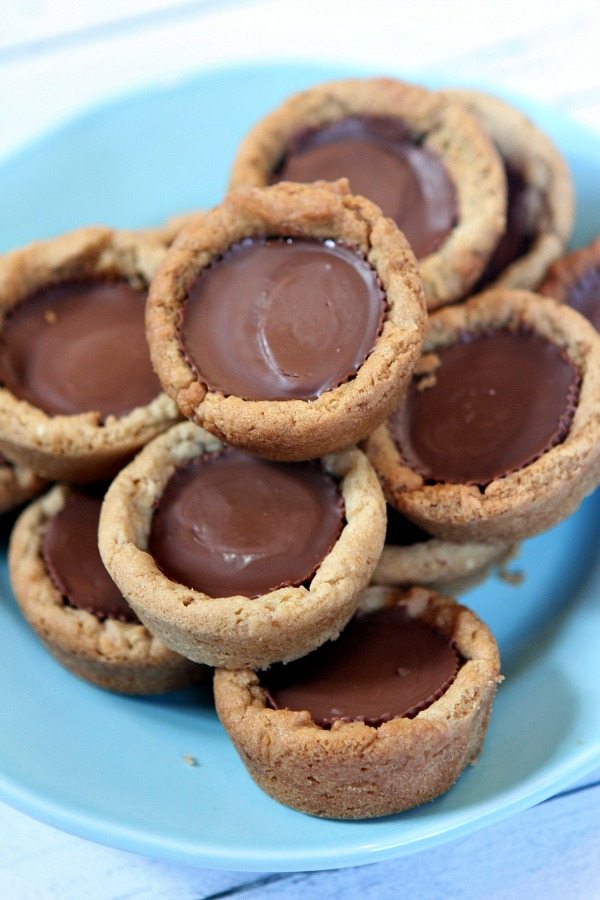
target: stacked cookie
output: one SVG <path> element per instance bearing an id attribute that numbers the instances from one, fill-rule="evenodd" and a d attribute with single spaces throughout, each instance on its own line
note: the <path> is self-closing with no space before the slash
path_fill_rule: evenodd
<path id="1" fill-rule="evenodd" d="M 576 312 L 506 282 L 460 304 L 473 287 L 514 265 L 523 284 L 560 252 L 570 226 L 570 182 L 552 147 L 545 177 L 493 132 L 493 142 L 467 109 L 477 103 L 383 78 L 326 84 L 293 97 L 256 126 L 241 146 L 232 171 L 232 190 L 216 209 L 193 215 L 174 239 L 171 224 L 163 246 L 157 236 L 88 229 L 8 255 L 1 261 L 0 452 L 45 478 L 64 481 L 22 513 L 10 543 L 11 580 L 24 613 L 57 658 L 83 677 L 119 691 L 156 692 L 196 681 L 213 665 L 217 711 L 251 774 L 274 798 L 315 815 L 350 818 L 396 813 L 441 794 L 480 751 L 500 674 L 496 641 L 471 611 L 422 587 L 463 583 L 505 556 L 514 542 L 545 529 L 572 511 L 600 479 L 600 337 Z M 514 240 L 491 262 L 506 229 L 507 185 L 519 214 L 507 214 Z"/>

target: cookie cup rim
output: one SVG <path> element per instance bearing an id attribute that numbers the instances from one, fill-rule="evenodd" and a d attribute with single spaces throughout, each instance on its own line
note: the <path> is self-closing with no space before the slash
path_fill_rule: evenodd
<path id="1" fill-rule="evenodd" d="M 371 580 L 372 585 L 401 586 L 420 585 L 444 594 L 461 593 L 483 580 L 494 566 L 502 565 L 516 554 L 518 545 L 486 543 L 471 541 L 458 543 L 433 537 L 427 541 L 406 546 L 385 544 L 379 561 Z"/>
<path id="2" fill-rule="evenodd" d="M 447 97 L 463 104 L 477 119 L 499 149 L 502 158 L 516 165 L 527 182 L 528 188 L 547 204 L 547 221 L 542 229 L 538 227 L 529 251 L 512 262 L 485 290 L 497 287 L 535 290 L 543 279 L 550 264 L 563 254 L 572 232 L 575 214 L 575 195 L 573 181 L 566 161 L 555 143 L 526 115 L 517 108 L 499 97 L 482 91 L 455 88 L 442 91 Z"/>
<path id="3" fill-rule="evenodd" d="M 0 514 L 7 512 L 34 497 L 46 488 L 49 484 L 29 468 L 18 464 L 13 463 L 7 460 L 6 465 L 0 465 Z"/>
<path id="4" fill-rule="evenodd" d="M 187 211 L 175 214 L 166 218 L 160 225 L 136 230 L 136 233 L 146 239 L 159 243 L 166 248 L 170 247 L 182 230 L 186 227 L 202 220 L 205 214 L 205 210 L 197 209 Z"/>

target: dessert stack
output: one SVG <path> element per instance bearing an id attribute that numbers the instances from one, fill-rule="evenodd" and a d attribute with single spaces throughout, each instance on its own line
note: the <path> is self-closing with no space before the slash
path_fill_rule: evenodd
<path id="1" fill-rule="evenodd" d="M 524 540 L 568 516 L 600 482 L 600 336 L 566 295 L 555 300 L 534 292 L 569 241 L 574 195 L 566 165 L 551 142 L 510 106 L 483 95 L 428 89 L 381 77 L 327 83 L 293 96 L 255 125 L 237 151 L 228 194 L 216 208 L 175 218 L 160 229 L 135 234 L 94 226 L 18 250 L 0 259 L 0 445 L 4 467 L 28 471 L 33 492 L 60 481 L 21 512 L 12 534 L 9 553 L 11 583 L 24 616 L 60 663 L 100 687 L 127 693 L 163 693 L 213 676 L 217 714 L 251 775 L 273 798 L 311 815 L 347 819 L 395 814 L 441 795 L 480 754 L 501 674 L 497 643 L 483 621 L 449 596 L 486 575 Z"/>

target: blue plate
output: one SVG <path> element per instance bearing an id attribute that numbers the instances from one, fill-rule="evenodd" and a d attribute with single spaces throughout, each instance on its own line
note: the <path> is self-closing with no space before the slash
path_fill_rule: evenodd
<path id="1" fill-rule="evenodd" d="M 553 530 L 526 543 L 515 566 L 525 574 L 518 587 L 493 578 L 469 595 L 468 602 L 489 625 L 499 640 L 506 680 L 499 693 L 485 749 L 477 766 L 469 769 L 447 795 L 419 810 L 379 820 L 346 823 L 314 819 L 280 806 L 253 785 L 215 715 L 209 690 L 190 690 L 155 700 L 115 696 L 78 680 L 55 663 L 25 624 L 12 597 L 5 570 L 2 575 L 0 614 L 0 798 L 37 818 L 78 835 L 135 852 L 208 867 L 276 871 L 319 869 L 372 862 L 419 850 L 479 828 L 549 796 L 600 762 L 600 655 L 600 571 L 597 550 L 600 494 L 588 499 L 577 514 Z M 131 227 L 146 226 L 185 209 L 212 205 L 221 197 L 236 144 L 251 123 L 290 92 L 325 78 L 352 73 L 323 67 L 290 65 L 212 71 L 174 88 L 156 89 L 99 108 L 59 129 L 0 166 L 1 249 L 84 224 L 101 222 Z M 600 232 L 600 140 L 550 111 L 533 108 L 534 118 L 554 137 L 570 161 L 577 181 L 579 211 L 576 244 Z"/>

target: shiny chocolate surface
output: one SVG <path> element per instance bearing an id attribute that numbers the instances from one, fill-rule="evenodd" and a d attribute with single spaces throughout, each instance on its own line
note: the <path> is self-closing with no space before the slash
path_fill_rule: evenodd
<path id="1" fill-rule="evenodd" d="M 255 597 L 284 586 L 299 585 L 310 579 L 339 536 L 343 522 L 343 502 L 335 481 L 316 463 L 276 463 L 257 459 L 232 448 L 201 456 L 179 467 L 168 482 L 154 513 L 149 542 L 149 551 L 164 574 L 174 581 L 214 597 L 243 596 Z"/>
<path id="2" fill-rule="evenodd" d="M 577 401 L 580 379 L 577 370 L 560 348 L 531 330 L 503 330 L 464 334 L 456 343 L 437 351 L 440 364 L 434 372 L 432 385 L 428 380 L 413 379 L 405 404 L 392 420 L 392 432 L 407 464 L 429 481 L 485 485 L 532 462 L 564 439 L 569 429 Z"/>
<path id="3" fill-rule="evenodd" d="M 356 615 L 336 641 L 327 643 L 306 657 L 286 665 L 276 665 L 260 676 L 261 684 L 265 690 L 268 703 L 273 709 L 308 710 L 318 726 L 329 727 L 335 720 L 363 722 L 374 727 L 397 717 L 412 717 L 441 697 L 455 678 L 460 665 L 460 655 L 446 637 L 420 620 L 409 617 L 404 606 L 398 605 L 386 609 Z"/>
<path id="4" fill-rule="evenodd" d="M 333 122 L 316 129 L 306 129 L 295 136 L 272 180 L 281 181 L 312 182 L 318 180 L 332 181 L 344 176 L 349 179 L 351 190 L 375 202 L 387 216 L 391 217 L 405 234 L 417 258 L 422 258 L 438 249 L 456 223 L 458 216 L 456 190 L 440 157 L 411 134 L 406 123 L 397 118 L 373 115 L 351 117 Z"/>
<path id="5" fill-rule="evenodd" d="M 97 537 L 98 523 L 102 501 L 100 497 L 74 490 L 68 497 L 62 509 L 49 520 L 42 538 L 42 556 L 48 575 L 69 606 L 87 611 L 102 621 L 108 618 L 128 622 L 138 622 L 137 617 L 107 573 L 99 554 Z"/>
<path id="6" fill-rule="evenodd" d="M 331 241 L 316 241 L 305 239 L 248 239 L 233 247 L 200 274 L 190 289 L 184 308 L 180 333 L 182 349 L 199 379 L 211 389 L 246 399 L 313 399 L 353 377 L 373 347 L 381 328 L 386 304 L 375 272 L 355 250 Z"/>
<path id="7" fill-rule="evenodd" d="M 66 282 L 50 286 L 25 299 L 7 314 L 0 336 L 0 383 L 21 400 L 25 400 L 49 414 L 73 414 L 94 411 L 103 419 L 110 415 L 120 416 L 153 400 L 162 390 L 152 369 L 145 337 L 144 317 L 146 291 L 134 289 L 126 280 L 91 280 Z"/>

